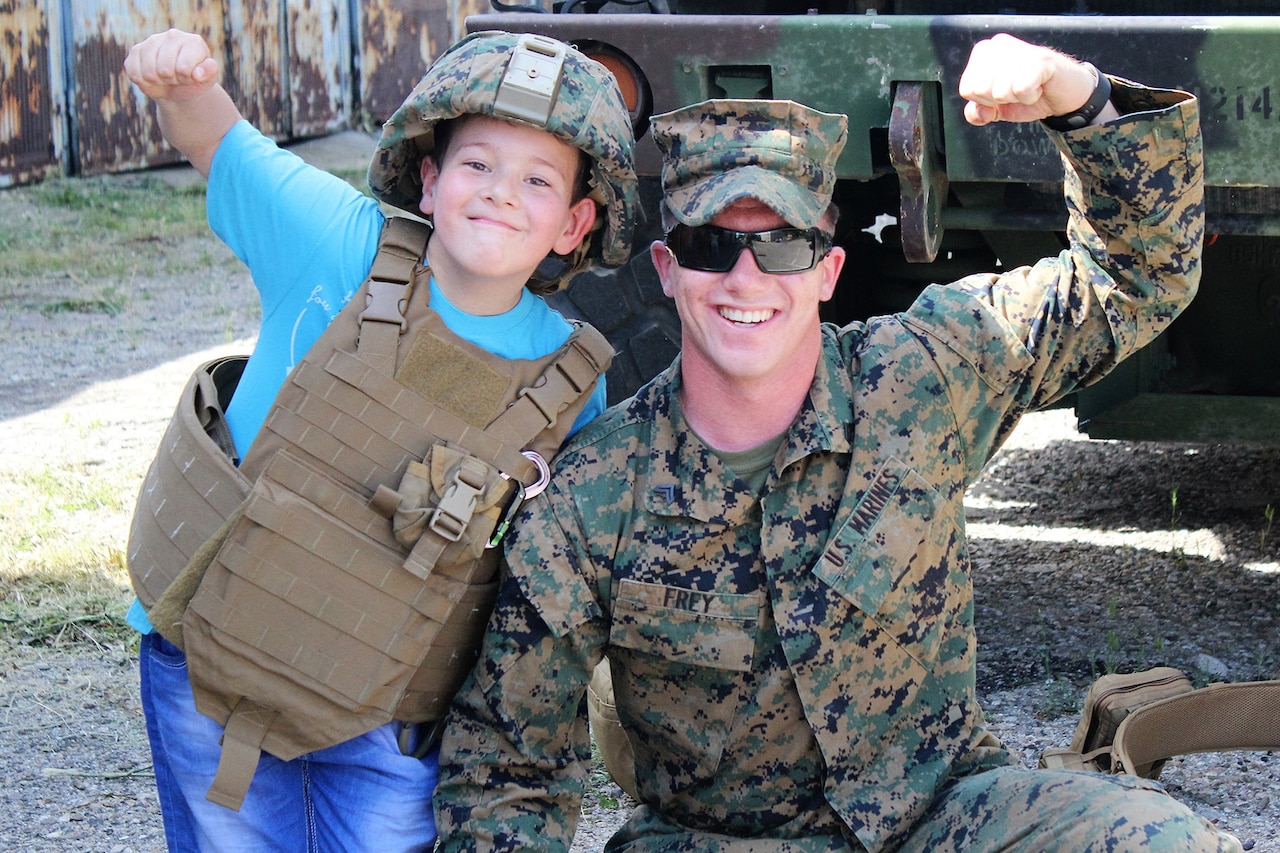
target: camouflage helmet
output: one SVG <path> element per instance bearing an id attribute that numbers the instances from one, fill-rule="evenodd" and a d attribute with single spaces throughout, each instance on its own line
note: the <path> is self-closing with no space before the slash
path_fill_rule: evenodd
<path id="1" fill-rule="evenodd" d="M 468 114 L 488 115 L 544 129 L 591 156 L 590 196 L 604 208 L 583 248 L 567 259 L 570 269 L 559 277 L 564 280 L 593 261 L 613 268 L 627 261 L 638 202 L 637 180 L 633 168 L 633 127 L 615 78 L 602 64 L 590 59 L 571 46 L 544 36 L 489 31 L 470 34 L 439 57 L 391 118 L 385 122 L 368 174 L 370 188 L 377 199 L 419 216 L 421 193 L 420 164 L 434 149 L 436 124 Z"/>

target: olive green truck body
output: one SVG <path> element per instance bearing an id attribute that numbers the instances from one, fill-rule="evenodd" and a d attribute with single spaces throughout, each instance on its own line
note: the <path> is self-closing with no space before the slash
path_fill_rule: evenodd
<path id="1" fill-rule="evenodd" d="M 838 323 L 903 308 L 926 283 L 1030 263 L 1063 248 L 1066 213 L 1061 198 L 1061 163 L 1054 146 L 1037 124 L 972 128 L 964 122 L 956 84 L 974 42 L 1000 31 L 1067 51 L 1114 74 L 1155 86 L 1190 90 L 1200 98 L 1206 154 L 1207 233 L 1200 295 L 1163 336 L 1106 379 L 1072 398 L 1080 430 L 1093 438 L 1280 444 L 1280 51 L 1280 17 L 1257 2 L 1234 15 L 1169 15 L 1186 4 L 1162 3 L 1158 14 L 1094 14 L 1078 0 L 1027 15 L 995 4 L 991 14 L 938 14 L 946 4 L 899 1 L 856 14 L 802 8 L 793 13 L 751 1 L 730 4 L 704 0 L 697 7 L 604 6 L 574 1 L 569 13 L 500 12 L 469 18 L 467 28 L 538 32 L 578 44 L 617 71 L 640 135 L 637 156 L 648 220 L 639 228 L 633 263 L 611 276 L 583 275 L 559 301 L 560 307 L 600 325 L 621 352 L 611 376 L 611 400 L 619 399 L 669 362 L 678 345 L 678 322 L 659 291 L 646 248 L 657 232 L 658 153 L 647 133 L 647 116 L 712 97 L 785 98 L 849 116 L 849 141 L 839 161 L 836 198 L 843 212 L 838 240 L 851 257 L 825 317 Z M 1139 2 L 1116 5 L 1143 12 Z M 712 14 L 721 7 L 743 14 Z"/>

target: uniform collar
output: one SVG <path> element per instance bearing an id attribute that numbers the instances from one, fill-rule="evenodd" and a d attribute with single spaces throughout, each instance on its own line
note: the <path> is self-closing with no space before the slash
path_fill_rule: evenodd
<path id="1" fill-rule="evenodd" d="M 758 513 L 755 497 L 690 429 L 679 405 L 680 357 L 649 389 L 653 427 L 643 501 L 645 511 L 664 516 L 684 516 L 704 522 L 738 524 Z M 824 330 L 822 354 L 805 404 L 787 432 L 781 451 L 785 467 L 815 453 L 846 453 L 851 447 L 853 413 L 852 382 L 834 336 Z"/>

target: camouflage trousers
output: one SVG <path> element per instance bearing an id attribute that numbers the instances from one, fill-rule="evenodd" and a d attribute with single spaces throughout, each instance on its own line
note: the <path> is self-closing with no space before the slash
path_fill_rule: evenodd
<path id="1" fill-rule="evenodd" d="M 988 853 L 1007 851 L 1074 853 L 1242 853 L 1239 840 L 1221 831 L 1164 792 L 1157 783 L 1137 777 L 1103 775 L 1098 773 L 1005 767 L 972 774 L 948 785 L 894 853 Z M 744 839 L 678 828 L 662 820 L 654 810 L 643 806 L 605 848 L 608 853 L 856 853 L 866 848 L 841 837 L 797 839 Z"/>

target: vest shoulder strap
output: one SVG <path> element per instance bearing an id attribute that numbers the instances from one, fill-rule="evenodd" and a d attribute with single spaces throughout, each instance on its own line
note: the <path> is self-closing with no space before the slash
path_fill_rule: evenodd
<path id="1" fill-rule="evenodd" d="M 356 349 L 360 357 L 388 375 L 395 370 L 396 353 L 400 338 L 407 326 L 404 314 L 413 289 L 414 272 L 424 255 L 432 228 L 425 223 L 402 217 L 390 217 L 384 223 L 375 257 L 369 272 L 366 304 L 358 319 L 361 328 Z"/>
<path id="2" fill-rule="evenodd" d="M 523 389 L 515 401 L 486 428 L 485 432 L 511 445 L 523 447 L 539 434 L 556 423 L 560 412 L 594 388 L 595 382 L 607 371 L 614 353 L 611 345 L 599 331 L 587 324 L 578 324 L 559 354 L 534 384 Z"/>

